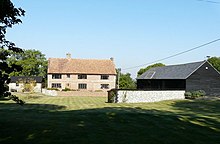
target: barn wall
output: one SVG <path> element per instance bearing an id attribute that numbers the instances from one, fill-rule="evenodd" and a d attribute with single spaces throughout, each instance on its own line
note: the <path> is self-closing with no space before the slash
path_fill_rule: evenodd
<path id="1" fill-rule="evenodd" d="M 208 63 L 206 63 L 203 65 L 189 77 L 187 78 L 186 83 L 186 91 L 204 90 L 205 91 L 207 95 L 211 95 L 216 96 L 216 95 L 220 96 L 220 74 Z"/>
<path id="2" fill-rule="evenodd" d="M 185 84 L 186 84 L 185 80 L 177 79 L 178 80 L 164 79 L 138 79 L 137 82 L 137 89 L 150 90 L 185 90 Z"/>

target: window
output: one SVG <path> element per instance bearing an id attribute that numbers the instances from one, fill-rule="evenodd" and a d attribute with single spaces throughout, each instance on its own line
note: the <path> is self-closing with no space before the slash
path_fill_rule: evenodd
<path id="1" fill-rule="evenodd" d="M 78 75 L 78 79 L 87 79 L 87 75 L 83 74 L 79 74 L 81 75 Z"/>
<path id="2" fill-rule="evenodd" d="M 87 84 L 78 84 L 78 89 L 87 89 Z"/>
<path id="3" fill-rule="evenodd" d="M 61 88 L 61 83 L 52 83 L 52 88 Z"/>
<path id="4" fill-rule="evenodd" d="M 101 89 L 109 89 L 109 84 L 101 84 Z"/>
<path id="5" fill-rule="evenodd" d="M 67 74 L 67 78 L 70 78 L 70 74 Z"/>
<path id="6" fill-rule="evenodd" d="M 62 79 L 62 75 L 60 74 L 53 74 L 52 77 L 52 79 Z"/>
<path id="7" fill-rule="evenodd" d="M 109 79 L 109 75 L 101 75 L 101 79 L 104 80 L 108 80 Z"/>

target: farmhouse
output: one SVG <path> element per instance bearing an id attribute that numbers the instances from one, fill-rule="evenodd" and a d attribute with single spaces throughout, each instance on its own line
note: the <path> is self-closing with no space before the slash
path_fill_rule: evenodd
<path id="1" fill-rule="evenodd" d="M 36 77 L 19 76 L 14 76 L 10 77 L 11 80 L 9 84 L 9 91 L 12 92 L 14 91 L 19 92 L 25 92 L 23 91 L 32 92 L 30 91 L 37 92 L 41 92 L 42 88 L 42 77 L 38 77 L 34 76 Z"/>
<path id="2" fill-rule="evenodd" d="M 48 88 L 57 88 L 61 90 L 66 88 L 74 90 L 101 91 L 107 91 L 111 89 L 116 87 L 116 72 L 114 63 L 113 58 L 105 60 L 91 59 L 72 59 L 70 54 L 67 54 L 67 58 L 49 58 L 48 63 Z"/>
<path id="3" fill-rule="evenodd" d="M 203 90 L 205 91 L 207 95 L 220 95 L 220 73 L 207 61 L 199 61 L 201 62 L 187 63 L 188 64 L 173 65 L 153 68 L 147 71 L 137 78 L 137 87 L 138 89 L 147 90 L 181 90 L 190 91 Z"/>

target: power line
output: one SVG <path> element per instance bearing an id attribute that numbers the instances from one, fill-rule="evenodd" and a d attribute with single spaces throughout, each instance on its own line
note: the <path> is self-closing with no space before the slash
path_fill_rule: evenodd
<path id="1" fill-rule="evenodd" d="M 216 4 L 220 4 L 220 2 L 216 1 L 206 0 L 196 0 L 198 1 L 210 3 Z"/>
<path id="2" fill-rule="evenodd" d="M 219 39 L 216 39 L 214 40 L 201 45 L 190 49 L 182 52 L 177 53 L 173 55 L 160 59 L 147 63 L 131 67 L 129 67 L 121 70 L 125 70 L 132 69 L 145 66 L 151 64 L 161 61 L 174 57 L 188 52 L 198 49 L 205 46 L 209 45 L 218 41 L 220 41 L 220 37 Z"/>

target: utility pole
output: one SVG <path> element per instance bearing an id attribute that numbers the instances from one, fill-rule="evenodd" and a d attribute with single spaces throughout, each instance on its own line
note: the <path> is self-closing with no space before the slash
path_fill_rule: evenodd
<path id="1" fill-rule="evenodd" d="M 120 78 L 121 68 L 118 68 L 118 82 L 117 89 L 121 88 L 120 87 L 119 84 L 120 80 L 119 82 Z"/>

